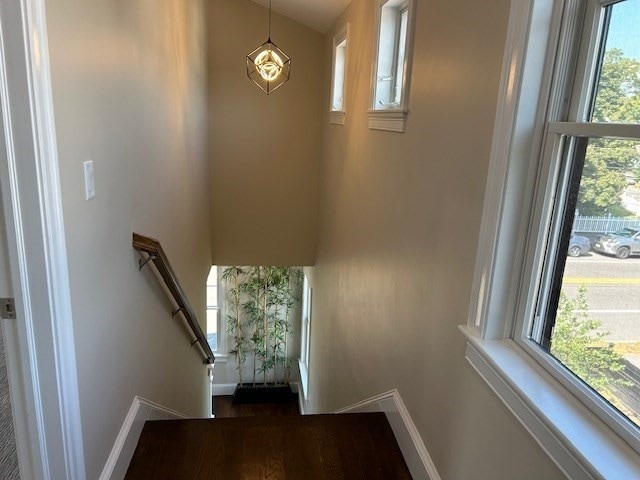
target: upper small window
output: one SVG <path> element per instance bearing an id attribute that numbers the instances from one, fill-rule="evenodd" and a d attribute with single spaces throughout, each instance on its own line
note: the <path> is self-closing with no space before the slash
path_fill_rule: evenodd
<path id="1" fill-rule="evenodd" d="M 330 113 L 330 122 L 344 125 L 345 107 L 346 74 L 347 64 L 347 52 L 349 25 L 347 24 L 334 36 L 333 43 L 333 62 L 332 83 Z"/>
<path id="2" fill-rule="evenodd" d="M 412 37 L 412 23 L 414 4 L 414 0 L 378 0 L 377 32 L 372 85 L 369 128 L 397 131 L 404 131 L 404 127 L 408 96 Z"/>

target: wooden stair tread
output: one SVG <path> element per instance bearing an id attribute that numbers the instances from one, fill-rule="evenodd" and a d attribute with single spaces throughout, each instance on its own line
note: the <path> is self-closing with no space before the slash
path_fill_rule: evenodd
<path id="1" fill-rule="evenodd" d="M 297 416 L 276 416 L 156 421 L 146 422 L 126 476 L 126 480 L 199 479 L 242 480 L 328 480 L 338 479 L 397 480 L 412 479 L 384 413 L 361 413 Z"/>

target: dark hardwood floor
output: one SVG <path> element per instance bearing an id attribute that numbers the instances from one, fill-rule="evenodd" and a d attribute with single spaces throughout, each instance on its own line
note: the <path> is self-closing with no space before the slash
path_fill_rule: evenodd
<path id="1" fill-rule="evenodd" d="M 214 400 L 214 411 L 216 418 L 223 418 L 253 416 L 293 415 L 299 415 L 299 406 L 297 400 L 297 396 L 295 401 L 282 403 L 248 404 L 232 404 L 233 396 L 216 396 Z"/>
<path id="2" fill-rule="evenodd" d="M 381 413 L 318 415 L 280 415 L 227 418 L 162 421 L 146 422 L 125 480 L 205 480 L 410 480 L 411 477 L 385 415 Z"/>

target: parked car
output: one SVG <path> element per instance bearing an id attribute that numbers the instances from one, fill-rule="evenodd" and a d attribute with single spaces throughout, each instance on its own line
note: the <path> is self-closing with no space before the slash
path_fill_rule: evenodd
<path id="1" fill-rule="evenodd" d="M 570 241 L 568 249 L 568 255 L 572 257 L 578 257 L 586 254 L 590 251 L 591 247 L 589 239 L 587 237 L 571 234 Z"/>
<path id="2" fill-rule="evenodd" d="M 610 255 L 614 255 L 618 258 L 625 259 L 632 255 L 640 255 L 640 229 L 636 227 L 634 228 L 627 227 L 617 232 L 603 235 L 598 238 L 594 245 L 594 250 L 597 252 Z"/>

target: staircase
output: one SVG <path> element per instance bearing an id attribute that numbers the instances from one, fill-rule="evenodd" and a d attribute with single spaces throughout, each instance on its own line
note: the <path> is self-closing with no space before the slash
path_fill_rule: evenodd
<path id="1" fill-rule="evenodd" d="M 410 480 L 411 476 L 384 413 L 358 413 L 352 414 L 262 416 L 229 418 L 154 421 L 146 422 L 125 478 L 129 480 L 175 480 L 182 479 L 199 480 L 332 480 L 336 479 L 353 480 Z"/>
<path id="2" fill-rule="evenodd" d="M 229 404 L 228 414 L 234 418 L 146 421 L 125 476 L 126 480 L 346 480 L 411 480 L 411 476 L 391 428 L 384 413 L 361 413 L 302 416 L 285 406 L 266 405 L 247 407 L 236 407 Z M 154 265 L 176 307 L 172 315 L 181 314 L 192 333 L 191 344 L 199 346 L 206 364 L 213 364 L 215 359 L 208 342 L 160 243 L 155 239 L 134 233 L 132 245 L 142 256 L 139 262 L 140 269 L 149 264 Z M 112 460 L 105 469 L 110 477 L 114 469 L 120 472 L 117 460 Z M 293 396 L 293 406 L 297 411 L 297 399 Z M 138 409 L 140 402 L 137 396 L 134 404 Z M 138 418 L 135 410 L 131 418 Z M 126 430 L 131 429 L 132 420 Z"/>

